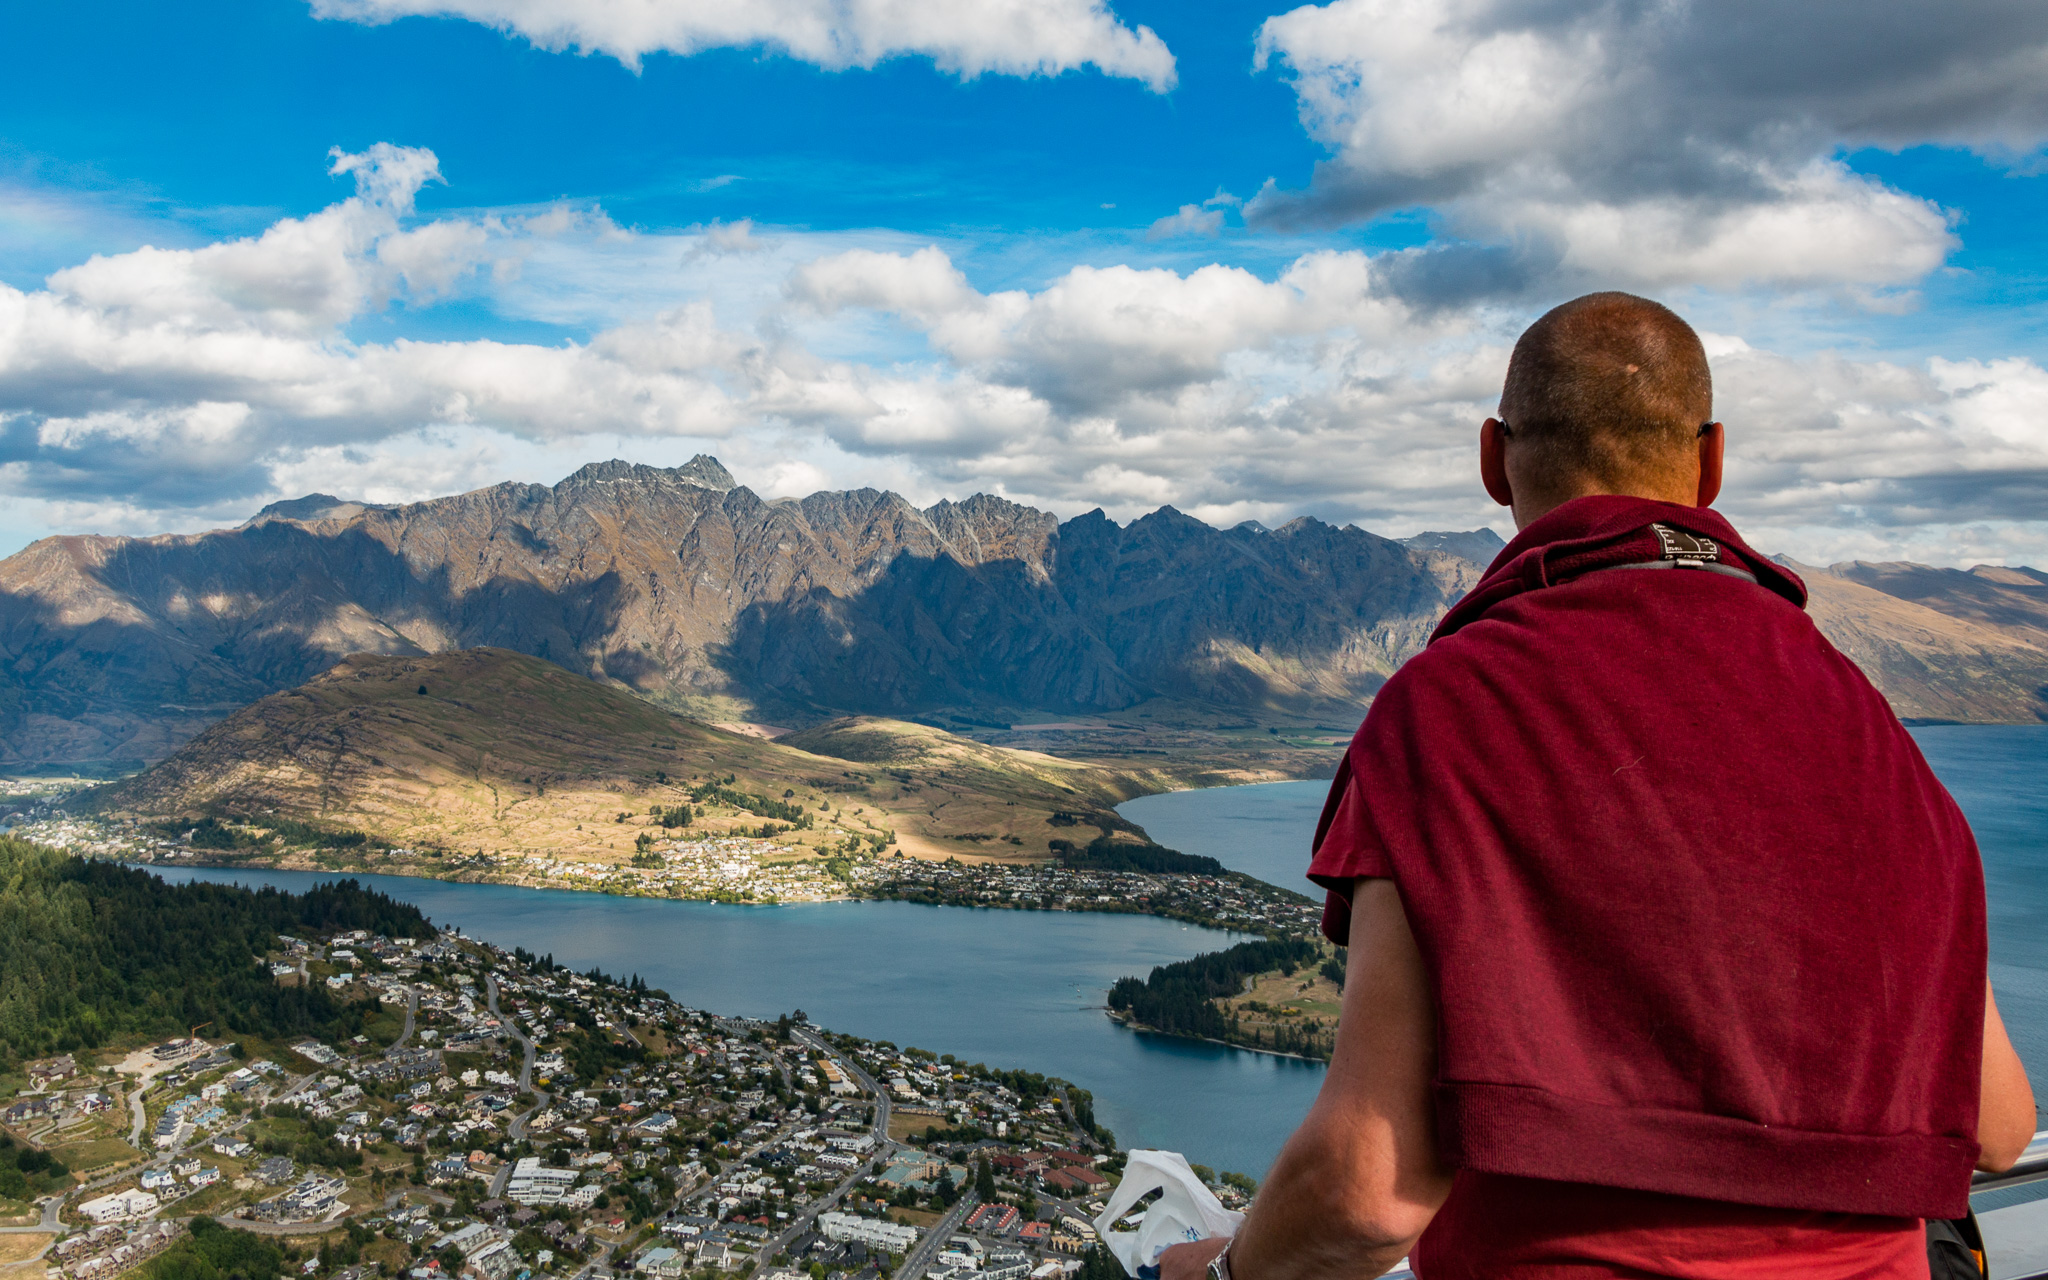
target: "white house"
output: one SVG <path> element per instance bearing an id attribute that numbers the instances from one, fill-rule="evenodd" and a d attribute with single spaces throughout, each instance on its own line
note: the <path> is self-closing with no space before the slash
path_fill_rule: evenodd
<path id="1" fill-rule="evenodd" d="M 112 1193 L 78 1205 L 79 1212 L 93 1223 L 107 1223 L 147 1216 L 159 1207 L 159 1197 L 147 1191 L 133 1189 Z"/>

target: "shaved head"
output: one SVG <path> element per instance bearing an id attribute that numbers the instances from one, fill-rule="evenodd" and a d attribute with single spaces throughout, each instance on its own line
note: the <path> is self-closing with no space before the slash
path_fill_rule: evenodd
<path id="1" fill-rule="evenodd" d="M 1656 302 L 1619 291 L 1586 295 L 1548 311 L 1519 338 L 1512 355 L 1500 404 L 1501 417 L 1513 438 L 1525 445 L 1542 484 L 1566 488 L 1588 480 L 1611 492 L 1626 492 L 1643 484 L 1664 482 L 1693 461 L 1696 438 L 1713 413 L 1711 378 L 1704 349 L 1695 331 L 1671 310 Z"/>

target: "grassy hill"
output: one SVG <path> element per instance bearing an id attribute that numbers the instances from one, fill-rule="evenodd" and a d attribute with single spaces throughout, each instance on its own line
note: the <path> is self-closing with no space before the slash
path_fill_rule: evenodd
<path id="1" fill-rule="evenodd" d="M 108 815 L 155 822 L 229 818 L 294 837 L 312 831 L 360 833 L 368 846 L 538 854 L 616 864 L 630 858 L 643 831 L 665 832 L 653 809 L 689 808 L 689 835 L 756 834 L 768 824 L 782 841 L 824 851 L 857 839 L 919 856 L 1049 857 L 1053 839 L 1089 841 L 1101 830 L 1128 829 L 1112 808 L 1126 798 L 1174 785 L 1171 779 L 983 745 L 927 726 L 872 718 L 841 720 L 775 741 L 734 733 L 671 714 L 630 693 L 509 650 L 482 648 L 421 657 L 355 655 L 300 687 L 263 698 L 215 725 L 153 769 L 100 791 L 96 803 Z"/>

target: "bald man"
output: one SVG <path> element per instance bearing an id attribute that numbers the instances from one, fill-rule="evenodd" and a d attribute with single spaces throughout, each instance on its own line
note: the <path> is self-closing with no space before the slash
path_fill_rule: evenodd
<path id="1" fill-rule="evenodd" d="M 1989 995 L 1981 865 L 1967 824 L 1879 693 L 1812 626 L 1799 579 L 1749 548 L 1716 512 L 1724 450 L 1703 346 L 1684 320 L 1648 299 L 1603 292 L 1548 312 L 1516 343 L 1497 416 L 1482 425 L 1478 460 L 1486 492 L 1512 511 L 1519 533 L 1416 656 L 1377 695 L 1330 792 L 1309 875 L 1329 892 L 1324 932 L 1351 949 L 1343 1012 L 1327 1081 L 1233 1240 L 1183 1244 L 1161 1257 L 1163 1280 L 1364 1280 L 1408 1256 L 1422 1280 L 1578 1280 L 1585 1277 L 1925 1279 L 1924 1219 L 1964 1216 L 1971 1170 L 2010 1168 L 2034 1132 L 2034 1099 Z"/>

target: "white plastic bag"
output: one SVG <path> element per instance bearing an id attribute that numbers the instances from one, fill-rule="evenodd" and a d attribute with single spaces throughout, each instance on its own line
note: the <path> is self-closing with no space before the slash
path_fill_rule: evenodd
<path id="1" fill-rule="evenodd" d="M 1133 1279 L 1154 1280 L 1158 1255 L 1171 1246 L 1212 1237 L 1234 1235 L 1245 1215 L 1225 1208 L 1179 1153 L 1154 1150 L 1129 1151 L 1124 1175 L 1103 1213 L 1094 1220 L 1097 1235 Z M 1109 1229 L 1141 1200 L 1156 1189 L 1163 1193 L 1148 1207 L 1138 1231 L 1116 1231 Z"/>

